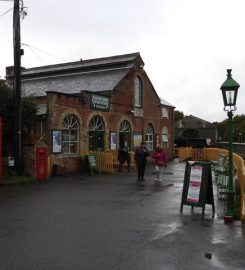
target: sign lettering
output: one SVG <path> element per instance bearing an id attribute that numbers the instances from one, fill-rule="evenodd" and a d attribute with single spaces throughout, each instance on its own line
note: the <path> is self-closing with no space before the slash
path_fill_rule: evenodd
<path id="1" fill-rule="evenodd" d="M 91 97 L 91 109 L 97 110 L 108 111 L 109 111 L 109 97 L 107 97 L 105 96 L 92 94 Z"/>

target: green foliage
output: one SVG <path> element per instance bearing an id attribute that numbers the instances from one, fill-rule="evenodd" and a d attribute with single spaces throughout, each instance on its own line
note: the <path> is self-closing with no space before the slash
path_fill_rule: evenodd
<path id="1" fill-rule="evenodd" d="M 2 180 L 1 185 L 6 185 L 19 184 L 32 183 L 36 183 L 37 181 L 36 177 L 24 175 L 23 176 L 19 176 L 14 173 L 12 173 L 3 176 L 3 182 Z"/>
<path id="2" fill-rule="evenodd" d="M 174 110 L 174 122 L 178 121 L 184 118 L 184 113 L 180 111 L 176 110 Z"/>
<path id="3" fill-rule="evenodd" d="M 243 115 L 238 115 L 234 116 L 233 121 L 233 138 L 234 142 L 245 142 L 245 115 L 241 114 Z M 218 128 L 218 135 L 221 139 L 223 141 L 227 141 L 229 140 L 228 135 L 229 137 L 229 132 L 228 127 L 229 129 L 229 123 L 228 119 L 226 119 L 221 122 L 217 124 Z"/>
<path id="4" fill-rule="evenodd" d="M 2 116 L 3 120 L 3 154 L 7 156 L 10 152 L 13 154 L 14 144 L 14 107 L 13 90 L 7 85 L 5 81 L 0 79 L 0 115 Z M 36 103 L 34 97 L 26 97 L 22 99 L 22 133 L 24 134 L 28 133 L 33 124 L 35 118 L 36 112 Z"/>
<path id="5" fill-rule="evenodd" d="M 3 122 L 3 153 L 4 155 L 8 155 L 8 153 L 13 153 L 13 143 L 12 143 L 14 139 L 14 118 L 13 111 L 14 113 L 13 98 L 13 91 L 6 84 L 4 80 L 0 80 L 0 115 L 2 116 Z"/>
<path id="6" fill-rule="evenodd" d="M 22 98 L 22 126 L 23 134 L 24 134 L 28 133 L 33 126 L 34 124 L 37 109 L 36 108 L 36 102 L 35 97 L 29 96 L 31 97 L 26 97 Z"/>

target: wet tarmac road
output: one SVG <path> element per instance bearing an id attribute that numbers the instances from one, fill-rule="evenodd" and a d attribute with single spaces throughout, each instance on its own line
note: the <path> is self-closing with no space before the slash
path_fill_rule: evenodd
<path id="1" fill-rule="evenodd" d="M 211 206 L 206 205 L 205 218 L 201 220 L 201 208 L 195 208 L 192 212 L 190 206 L 184 206 L 182 216 L 180 212 L 180 208 L 185 164 L 176 160 L 171 162 L 165 172 L 165 180 L 160 184 L 154 185 L 153 167 L 147 167 L 146 183 L 137 185 L 135 172 L 109 175 L 55 177 L 44 183 L 4 187 L 0 187 L 0 270 L 6 270 L 19 269 L 28 270 L 38 269 L 43 270 L 74 269 L 95 270 L 99 269 L 106 270 L 114 269 L 119 270 L 201 269 L 245 269 L 245 227 L 238 222 L 230 224 L 224 224 L 223 217 L 224 206 L 222 201 L 215 200 L 216 212 L 213 219 Z"/>

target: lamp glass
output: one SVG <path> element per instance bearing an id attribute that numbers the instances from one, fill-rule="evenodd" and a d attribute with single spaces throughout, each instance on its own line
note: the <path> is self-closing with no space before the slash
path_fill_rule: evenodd
<path id="1" fill-rule="evenodd" d="M 226 96 L 227 106 L 234 106 L 235 104 L 235 91 L 233 90 L 229 90 L 225 92 Z"/>
<path id="2" fill-rule="evenodd" d="M 235 89 L 222 89 L 223 92 L 224 106 L 234 106 L 236 105 L 237 89 L 233 90 Z"/>

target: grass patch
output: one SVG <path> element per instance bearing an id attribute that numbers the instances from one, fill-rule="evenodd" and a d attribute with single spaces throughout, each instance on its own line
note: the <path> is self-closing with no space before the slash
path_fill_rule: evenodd
<path id="1" fill-rule="evenodd" d="M 9 173 L 11 174 L 4 174 L 1 181 L 0 180 L 0 185 L 4 185 L 19 184 L 32 183 L 36 183 L 37 181 L 35 177 L 31 176 L 24 175 L 20 176 L 18 176 L 13 172 Z"/>

